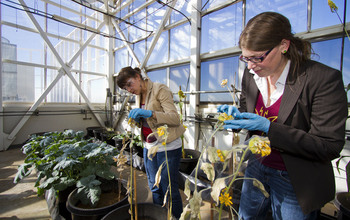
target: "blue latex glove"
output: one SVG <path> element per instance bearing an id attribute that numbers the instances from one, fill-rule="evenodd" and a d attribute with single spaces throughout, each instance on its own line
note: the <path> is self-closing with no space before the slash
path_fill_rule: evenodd
<path id="1" fill-rule="evenodd" d="M 224 129 L 246 129 L 252 131 L 262 131 L 266 133 L 267 135 L 270 125 L 270 121 L 264 117 L 252 113 L 248 113 L 244 112 L 246 113 L 242 113 L 239 115 L 243 118 L 241 119 L 229 120 L 225 121 Z"/>
<path id="2" fill-rule="evenodd" d="M 152 112 L 151 110 L 147 110 L 139 108 L 135 108 L 137 109 L 132 109 L 129 114 L 128 117 L 133 119 L 137 122 L 139 122 L 140 118 L 148 118 L 152 116 Z"/>
<path id="3" fill-rule="evenodd" d="M 224 104 L 226 105 L 221 105 L 217 107 L 217 112 L 222 113 L 226 113 L 227 115 L 231 115 L 236 118 L 243 118 L 240 116 L 241 114 L 238 109 L 237 107 L 230 105 L 231 106 Z"/>

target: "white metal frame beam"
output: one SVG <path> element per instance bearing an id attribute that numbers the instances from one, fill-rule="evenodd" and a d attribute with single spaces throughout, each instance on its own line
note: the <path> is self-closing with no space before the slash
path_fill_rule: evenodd
<path id="1" fill-rule="evenodd" d="M 198 1 L 193 1 L 193 5 L 191 13 L 191 30 L 190 53 L 190 91 L 199 91 L 199 83 L 200 73 L 200 56 L 201 22 L 201 11 L 195 10 L 202 7 L 202 0 L 196 0 Z M 193 146 L 193 148 L 197 149 L 198 145 L 199 129 L 200 124 L 196 123 L 193 127 L 189 128 L 190 135 L 186 138 L 188 139 L 189 146 Z M 199 94 L 190 94 L 189 102 L 190 104 L 189 115 L 195 115 L 199 110 Z"/>

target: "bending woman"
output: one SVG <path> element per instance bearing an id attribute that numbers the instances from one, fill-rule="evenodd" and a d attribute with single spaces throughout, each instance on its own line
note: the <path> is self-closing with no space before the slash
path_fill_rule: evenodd
<path id="1" fill-rule="evenodd" d="M 143 79 L 139 68 L 126 67 L 121 69 L 117 77 L 117 83 L 119 87 L 133 94 L 137 95 L 140 100 L 140 108 L 132 109 L 129 114 L 129 118 L 132 118 L 136 121 L 141 123 L 141 136 L 144 142 L 144 148 L 143 153 L 146 172 L 148 179 L 148 183 L 153 195 L 153 203 L 162 205 L 165 194 L 168 188 L 168 175 L 166 166 L 163 166 L 159 187 L 154 185 L 156 173 L 165 160 L 165 147 L 159 147 L 158 151 L 151 161 L 147 156 L 148 149 L 153 146 L 161 144 L 155 136 L 146 137 L 153 132 L 157 132 L 157 128 L 163 125 L 167 125 L 169 134 L 167 140 L 166 147 L 171 181 L 172 209 L 172 213 L 175 218 L 180 218 L 183 209 L 181 196 L 179 191 L 178 182 L 179 169 L 182 152 L 182 144 L 180 136 L 184 133 L 185 129 L 180 122 L 180 117 L 174 104 L 172 92 L 166 85 L 158 83 L 154 83 L 148 79 Z"/>

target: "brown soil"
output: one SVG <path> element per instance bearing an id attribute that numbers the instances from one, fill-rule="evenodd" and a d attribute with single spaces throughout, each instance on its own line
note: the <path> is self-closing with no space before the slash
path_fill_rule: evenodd
<path id="1" fill-rule="evenodd" d="M 126 196 L 121 194 L 119 199 L 119 195 L 117 192 L 111 191 L 113 192 L 106 192 L 101 194 L 100 199 L 96 207 L 92 207 L 89 205 L 85 205 L 81 203 L 78 203 L 77 206 L 78 208 L 87 209 L 93 209 L 100 208 L 104 207 L 109 206 L 116 203 L 121 200 Z"/>

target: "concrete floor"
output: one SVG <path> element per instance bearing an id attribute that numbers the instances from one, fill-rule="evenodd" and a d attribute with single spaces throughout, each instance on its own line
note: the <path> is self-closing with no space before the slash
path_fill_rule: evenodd
<path id="1" fill-rule="evenodd" d="M 48 210 L 47 202 L 43 196 L 38 198 L 36 189 L 34 185 L 36 178 L 35 172 L 17 184 L 12 183 L 16 174 L 18 166 L 23 163 L 25 156 L 21 151 L 20 147 L 10 148 L 6 151 L 0 152 L 0 219 L 7 219 L 15 220 L 19 219 L 24 220 L 43 220 L 52 219 Z M 137 189 L 137 194 L 138 202 L 152 202 L 152 195 L 148 187 L 146 173 L 136 169 Z M 207 220 L 211 219 L 210 214 L 210 203 L 204 201 L 201 210 L 202 220 Z M 126 169 L 122 171 L 122 178 L 127 179 L 130 167 L 128 165 Z M 188 203 L 183 192 L 180 190 L 183 200 L 184 208 Z M 225 212 L 222 219 L 228 219 L 228 214 Z M 115 172 L 119 173 L 115 168 Z"/>
<path id="2" fill-rule="evenodd" d="M 25 220 L 29 219 L 42 220 L 51 219 L 48 209 L 46 201 L 43 197 L 38 197 L 36 189 L 34 185 L 36 178 L 35 174 L 33 173 L 18 184 L 14 184 L 13 180 L 17 172 L 17 167 L 23 163 L 25 156 L 18 147 L 1 152 L 0 153 L 0 219 L 9 219 L 14 220 L 21 219 Z"/>

